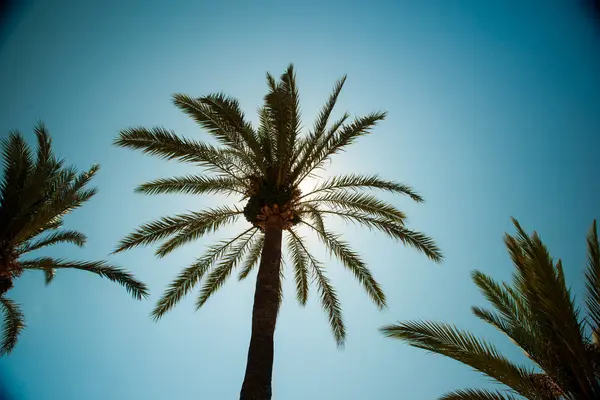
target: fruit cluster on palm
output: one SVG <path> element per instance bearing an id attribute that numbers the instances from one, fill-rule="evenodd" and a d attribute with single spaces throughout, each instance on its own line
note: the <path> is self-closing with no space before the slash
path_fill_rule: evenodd
<path id="1" fill-rule="evenodd" d="M 64 216 L 82 205 L 96 193 L 95 189 L 86 187 L 98 169 L 95 165 L 88 171 L 80 173 L 73 167 L 65 166 L 64 161 L 56 158 L 52 150 L 50 137 L 44 126 L 40 124 L 35 129 L 37 140 L 37 151 L 35 155 L 19 133 L 13 132 L 2 142 L 3 175 L 0 184 L 0 304 L 4 317 L 4 334 L 0 350 L 0 354 L 6 354 L 14 348 L 20 332 L 24 327 L 24 317 L 18 305 L 5 296 L 14 284 L 14 280 L 27 270 L 36 270 L 44 272 L 47 285 L 54 279 L 56 269 L 77 269 L 91 272 L 123 285 L 137 300 L 147 296 L 146 286 L 135 279 L 130 273 L 101 261 L 70 261 L 63 259 L 47 257 L 26 257 L 32 252 L 60 243 L 68 243 L 82 247 L 86 241 L 86 236 L 81 232 L 62 229 Z"/>
<path id="2" fill-rule="evenodd" d="M 516 236 L 505 235 L 505 242 L 515 268 L 512 285 L 495 281 L 490 277 L 478 271 L 473 272 L 473 280 L 495 309 L 494 311 L 476 307 L 472 309 L 475 315 L 496 328 L 512 340 L 532 362 L 533 367 L 516 365 L 503 356 L 493 345 L 451 325 L 432 322 L 406 322 L 382 328 L 384 335 L 403 340 L 413 346 L 452 358 L 470 366 L 509 388 L 507 391 L 469 390 L 458 390 L 441 397 L 448 400 L 491 400 L 516 399 L 518 395 L 528 399 L 550 400 L 555 399 L 584 400 L 600 399 L 600 249 L 595 220 L 590 230 L 587 239 L 587 259 L 585 300 L 587 313 L 582 315 L 566 284 L 561 261 L 554 261 L 537 233 L 528 236 L 517 222 L 513 220 L 517 230 Z"/>
<path id="3" fill-rule="evenodd" d="M 281 298 L 282 248 L 284 235 L 299 303 L 306 304 L 311 280 L 315 284 L 338 345 L 346 338 L 340 304 L 335 290 L 326 274 L 325 265 L 312 254 L 298 228 L 305 227 L 354 275 L 377 306 L 384 307 L 386 303 L 383 291 L 360 256 L 341 236 L 327 228 L 327 218 L 340 218 L 381 232 L 421 251 L 436 262 L 442 259 L 441 253 L 430 238 L 405 227 L 405 214 L 394 206 L 362 191 L 366 189 L 378 189 L 404 195 L 419 203 L 423 199 L 409 186 L 373 176 L 349 174 L 320 181 L 311 192 L 300 192 L 300 184 L 325 165 L 328 160 L 366 134 L 385 117 L 385 113 L 377 112 L 351 120 L 347 113 L 331 124 L 330 118 L 346 77 L 337 82 L 329 99 L 320 112 L 312 130 L 302 135 L 298 89 L 291 65 L 278 81 L 267 73 L 268 92 L 259 111 L 260 122 L 256 128 L 247 121 L 237 101 L 222 94 L 214 94 L 198 98 L 180 94 L 174 95 L 174 103 L 217 140 L 218 146 L 182 137 L 160 127 L 150 129 L 139 127 L 122 130 L 114 144 L 167 159 L 187 162 L 202 168 L 202 174 L 160 179 L 140 185 L 136 191 L 146 194 L 179 193 L 199 195 L 218 193 L 237 196 L 244 206 L 226 205 L 211 209 L 162 218 L 144 225 L 122 240 L 116 251 L 123 251 L 138 246 L 162 242 L 155 253 L 161 258 L 183 245 L 235 222 L 243 215 L 249 226 L 236 236 L 209 247 L 207 252 L 179 274 L 160 299 L 153 312 L 155 319 L 160 318 L 197 285 L 202 282 L 196 305 L 200 308 L 220 288 L 237 267 L 241 267 L 238 277 L 244 280 L 258 264 L 252 321 L 252 330 L 245 378 L 241 392 L 241 399 L 271 399 L 271 375 L 273 360 L 273 336 Z"/>

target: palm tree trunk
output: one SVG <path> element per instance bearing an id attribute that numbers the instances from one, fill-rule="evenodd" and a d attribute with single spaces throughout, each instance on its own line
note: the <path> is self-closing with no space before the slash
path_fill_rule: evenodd
<path id="1" fill-rule="evenodd" d="M 272 392 L 271 386 L 274 350 L 274 334 L 279 306 L 280 280 L 280 271 L 283 219 L 278 215 L 270 215 L 267 220 L 265 226 L 265 240 L 258 273 L 254 301 L 252 319 L 252 330 L 245 375 L 240 395 L 240 400 L 271 400 Z"/>

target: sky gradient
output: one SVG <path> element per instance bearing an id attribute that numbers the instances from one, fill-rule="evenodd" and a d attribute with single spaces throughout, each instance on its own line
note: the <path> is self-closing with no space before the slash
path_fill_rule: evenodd
<path id="1" fill-rule="evenodd" d="M 28 323 L 13 354 L 0 360 L 0 374 L 16 399 L 48 400 L 153 399 L 232 399 L 238 396 L 246 362 L 254 282 L 230 280 L 199 312 L 194 312 L 194 296 L 189 296 L 157 324 L 148 315 L 167 284 L 210 244 L 230 233 L 202 239 L 159 261 L 148 247 L 109 257 L 118 240 L 140 224 L 161 216 L 220 204 L 219 197 L 143 196 L 132 193 L 135 186 L 145 181 L 194 171 L 189 166 L 160 160 L 110 145 L 120 129 L 130 126 L 164 126 L 188 137 L 209 140 L 208 136 L 171 104 L 170 96 L 178 91 L 195 96 L 221 91 L 238 98 L 252 122 L 266 90 L 265 71 L 278 75 L 292 62 L 297 72 L 305 127 L 309 128 L 337 78 L 349 74 L 335 114 L 361 115 L 380 109 L 388 111 L 388 118 L 350 150 L 335 158 L 327 173 L 373 173 L 414 186 L 426 199 L 425 205 L 383 195 L 409 215 L 409 226 L 435 238 L 447 258 L 440 266 L 376 233 L 338 226 L 361 253 L 388 296 L 388 309 L 380 313 L 348 272 L 335 262 L 328 263 L 329 275 L 339 291 L 348 332 L 346 347 L 338 350 L 314 290 L 305 309 L 297 305 L 289 273 L 275 339 L 274 399 L 296 400 L 305 399 L 433 399 L 452 389 L 491 386 L 484 378 L 460 364 L 382 337 L 376 328 L 399 320 L 430 319 L 447 321 L 492 339 L 509 357 L 524 358 L 504 339 L 470 314 L 470 306 L 485 304 L 469 277 L 475 268 L 505 280 L 513 272 L 501 237 L 512 231 L 510 216 L 517 217 L 527 231 L 538 230 L 555 257 L 562 257 L 567 278 L 575 293 L 581 293 L 586 233 L 593 219 L 600 217 L 600 131 L 600 24 L 573 0 L 434 1 L 324 1 L 280 2 L 186 1 L 149 3 L 141 0 L 95 2 L 32 0 L 0 42 L 0 136 L 16 128 L 32 140 L 35 121 L 43 120 L 53 136 L 56 153 L 82 169 L 97 162 L 103 166 L 95 181 L 100 193 L 66 219 L 67 227 L 84 231 L 89 237 L 87 248 L 55 247 L 47 254 L 78 259 L 106 259 L 130 269 L 151 288 L 150 300 L 134 302 L 120 286 L 81 271 L 60 271 L 50 287 L 44 287 L 42 274 L 25 273 L 8 296 L 22 305 Z"/>

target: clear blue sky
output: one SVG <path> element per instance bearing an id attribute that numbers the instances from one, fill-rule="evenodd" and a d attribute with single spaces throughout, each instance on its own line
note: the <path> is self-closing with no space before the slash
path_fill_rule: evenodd
<path id="1" fill-rule="evenodd" d="M 484 303 L 468 276 L 475 267 L 502 279 L 512 272 L 502 241 L 503 232 L 511 230 L 510 216 L 517 217 L 528 230 L 537 229 L 556 255 L 563 258 L 569 283 L 579 293 L 585 254 L 584 236 L 593 218 L 600 217 L 600 170 L 598 163 L 600 116 L 600 28 L 574 0 L 428 1 L 182 2 L 45 0 L 31 3 L 0 48 L 0 134 L 15 128 L 32 137 L 32 125 L 41 118 L 52 132 L 57 152 L 81 168 L 100 162 L 99 195 L 67 219 L 68 225 L 90 235 L 86 249 L 55 248 L 49 254 L 81 259 L 107 258 L 131 270 L 152 288 L 151 300 L 137 303 L 119 286 L 82 272 L 63 271 L 47 289 L 40 274 L 27 273 L 9 295 L 23 306 L 28 325 L 14 354 L 0 361 L 0 372 L 18 399 L 70 400 L 131 399 L 237 399 L 244 370 L 249 338 L 253 282 L 231 280 L 200 312 L 194 312 L 192 295 L 157 324 L 147 316 L 164 287 L 215 237 L 190 245 L 163 260 L 154 260 L 152 248 L 145 248 L 109 257 L 116 242 L 139 224 L 162 215 L 216 204 L 219 198 L 145 197 L 132 193 L 135 185 L 150 179 L 191 171 L 188 166 L 164 162 L 110 145 L 119 129 L 133 125 L 162 125 L 192 138 L 208 138 L 169 102 L 172 92 L 203 95 L 220 90 L 237 97 L 252 119 L 266 89 L 264 72 L 281 73 L 291 61 L 296 66 L 307 127 L 337 79 L 346 72 L 349 77 L 337 109 L 358 115 L 382 108 L 390 113 L 386 121 L 333 164 L 330 172 L 380 173 L 384 177 L 410 183 L 426 197 L 427 204 L 416 205 L 398 197 L 392 201 L 408 213 L 411 226 L 433 236 L 447 255 L 444 265 L 435 265 L 412 249 L 406 249 L 374 233 L 348 228 L 344 234 L 363 254 L 388 295 L 389 309 L 380 313 L 348 273 L 330 262 L 330 275 L 339 289 L 349 334 L 346 348 L 338 351 L 316 297 L 304 309 L 296 305 L 290 278 L 276 334 L 274 399 L 433 399 L 451 389 L 490 386 L 485 379 L 460 364 L 379 336 L 377 327 L 400 320 L 422 318 L 449 321 L 489 337 L 511 356 L 520 357 L 510 344 L 470 314 L 469 306 Z"/>

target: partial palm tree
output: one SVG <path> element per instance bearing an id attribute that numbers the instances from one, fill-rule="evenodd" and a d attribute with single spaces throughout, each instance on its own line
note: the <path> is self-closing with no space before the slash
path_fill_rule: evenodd
<path id="1" fill-rule="evenodd" d="M 86 172 L 80 173 L 73 167 L 65 166 L 64 161 L 56 158 L 52 150 L 51 139 L 45 127 L 40 122 L 35 129 L 37 140 L 37 152 L 34 154 L 20 133 L 12 132 L 2 142 L 3 173 L 0 185 L 0 304 L 4 317 L 3 339 L 0 349 L 0 356 L 12 351 L 24 326 L 24 317 L 18 305 L 6 296 L 17 278 L 26 270 L 38 270 L 44 272 L 47 285 L 53 280 L 57 269 L 77 269 L 91 272 L 123 285 L 134 298 L 141 299 L 147 296 L 147 287 L 124 270 L 110 265 L 103 261 L 69 261 L 61 258 L 43 257 L 27 257 L 30 253 L 56 244 L 69 243 L 81 247 L 86 243 L 86 236 L 78 231 L 62 229 L 63 217 L 75 209 L 81 206 L 97 192 L 94 188 L 85 188 L 98 170 L 98 166 L 94 165 Z"/>
<path id="2" fill-rule="evenodd" d="M 449 357 L 468 365 L 507 387 L 507 390 L 497 391 L 474 389 L 460 390 L 444 395 L 441 399 L 454 400 L 494 400 L 523 398 L 548 400 L 552 399 L 589 400 L 600 399 L 600 250 L 595 219 L 587 237 L 587 260 L 585 301 L 588 313 L 582 313 L 566 285 L 561 261 L 553 259 L 537 233 L 528 236 L 517 221 L 512 219 L 518 233 L 514 236 L 506 234 L 505 242 L 515 268 L 512 284 L 498 282 L 481 272 L 475 270 L 472 275 L 475 283 L 495 310 L 473 307 L 472 311 L 479 318 L 495 327 L 517 345 L 531 361 L 531 366 L 517 365 L 506 358 L 491 344 L 453 326 L 444 323 L 413 321 L 381 328 L 385 336 L 403 340 L 413 346 Z"/>
<path id="3" fill-rule="evenodd" d="M 162 241 L 155 255 L 163 257 L 183 245 L 234 222 L 243 215 L 249 225 L 237 235 L 212 246 L 173 281 L 153 310 L 153 318 L 159 319 L 204 279 L 196 304 L 199 309 L 221 287 L 237 266 L 241 266 L 238 278 L 243 280 L 258 265 L 252 320 L 252 330 L 245 376 L 240 395 L 241 399 L 270 399 L 273 358 L 273 339 L 281 297 L 282 251 L 283 233 L 294 277 L 298 302 L 303 305 L 307 302 L 311 278 L 318 290 L 337 343 L 341 346 L 346 336 L 340 304 L 335 290 L 326 274 L 325 265 L 312 254 L 299 228 L 304 227 L 322 243 L 359 281 L 377 306 L 383 308 L 386 303 L 384 293 L 360 256 L 341 236 L 327 228 L 326 218 L 335 217 L 380 231 L 393 238 L 418 249 L 435 261 L 441 261 L 442 255 L 432 240 L 423 234 L 408 229 L 405 225 L 405 214 L 394 206 L 361 191 L 365 189 L 378 189 L 407 196 L 418 203 L 423 200 L 411 187 L 372 175 L 349 174 L 322 180 L 310 192 L 302 193 L 299 185 L 324 166 L 331 156 L 340 152 L 366 134 L 385 117 L 385 113 L 377 112 L 350 120 L 347 113 L 330 125 L 329 120 L 346 78 L 338 81 L 328 101 L 322 109 L 311 132 L 302 135 L 298 91 L 294 71 L 291 65 L 278 81 L 267 73 L 268 92 L 259 111 L 260 123 L 256 128 L 246 120 L 237 100 L 219 93 L 197 98 L 182 94 L 174 94 L 173 102 L 218 141 L 221 146 L 181 137 L 161 127 L 150 128 L 135 127 L 122 130 L 114 144 L 133 149 L 162 158 L 187 162 L 203 169 L 200 174 L 158 179 L 141 185 L 135 191 L 145 194 L 179 193 L 198 195 L 218 193 L 236 196 L 243 206 L 229 205 L 162 218 L 143 225 L 119 243 L 117 252 Z"/>

